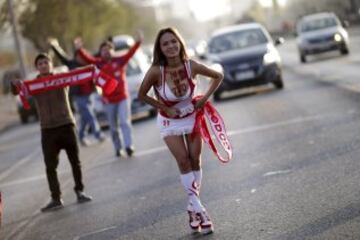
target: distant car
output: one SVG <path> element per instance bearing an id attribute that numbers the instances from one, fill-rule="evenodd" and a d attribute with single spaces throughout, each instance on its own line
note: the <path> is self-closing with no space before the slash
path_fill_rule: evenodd
<path id="1" fill-rule="evenodd" d="M 349 38 L 348 33 L 344 27 L 346 25 L 345 23 L 343 27 L 338 17 L 333 13 L 319 13 L 315 14 L 309 15 L 303 17 L 298 23 L 296 28 L 297 34 L 297 44 L 299 52 L 300 61 L 303 63 L 307 62 L 306 56 L 311 54 L 315 54 L 335 50 L 339 50 L 342 55 L 345 55 L 349 53 Z"/>
<path id="2" fill-rule="evenodd" d="M 150 105 L 147 104 L 141 101 L 137 98 L 138 92 L 139 89 L 146 72 L 148 70 L 149 66 L 148 60 L 145 54 L 139 49 L 135 54 L 130 60 L 127 66 L 126 74 L 128 86 L 129 93 L 131 100 L 131 109 L 132 119 L 136 119 L 141 117 L 150 116 L 156 116 L 156 109 Z M 101 93 L 96 93 L 91 96 L 94 107 L 94 111 L 100 126 L 103 127 L 108 127 L 108 122 L 102 99 Z"/>
<path id="3" fill-rule="evenodd" d="M 21 75 L 20 70 L 16 69 L 12 69 L 10 70 L 6 70 L 3 75 L 2 80 L 2 90 L 3 94 L 7 94 L 10 93 L 11 81 L 15 79 L 20 79 L 21 77 Z"/>
<path id="4" fill-rule="evenodd" d="M 135 41 L 133 37 L 129 35 L 116 35 L 111 37 L 111 41 L 112 41 L 114 45 L 114 49 L 115 51 L 119 51 L 130 48 L 132 46 L 135 44 Z"/>
<path id="5" fill-rule="evenodd" d="M 16 97 L 17 108 L 17 112 L 18 112 L 21 123 L 24 124 L 28 123 L 29 119 L 31 118 L 35 118 L 35 120 L 38 120 L 38 114 L 36 109 L 35 104 L 34 98 L 30 96 L 29 95 L 28 100 L 30 107 L 30 109 L 26 109 L 24 108 L 19 96 Z M 54 68 L 54 72 L 57 73 L 67 72 L 68 70 L 67 66 L 62 65 Z M 27 74 L 25 80 L 30 80 L 34 79 L 38 75 L 38 71 L 34 71 Z"/>
<path id="6" fill-rule="evenodd" d="M 281 44 L 284 40 L 280 37 L 274 42 L 266 29 L 261 24 L 255 23 L 247 23 L 238 25 L 226 27 L 215 31 L 210 38 L 208 45 L 208 51 L 207 58 L 210 62 L 220 64 L 223 70 L 224 76 L 224 80 L 214 94 L 214 100 L 219 100 L 222 92 L 269 83 L 273 83 L 277 89 L 283 89 L 283 83 L 281 67 L 281 59 L 278 51 L 275 46 Z"/>

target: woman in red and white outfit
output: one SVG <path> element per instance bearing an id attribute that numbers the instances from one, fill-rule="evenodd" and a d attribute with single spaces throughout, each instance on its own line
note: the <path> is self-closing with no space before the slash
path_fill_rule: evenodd
<path id="1" fill-rule="evenodd" d="M 201 158 L 202 140 L 200 134 L 191 135 L 195 122 L 196 109 L 202 108 L 211 95 L 212 95 L 222 81 L 223 77 L 222 73 L 215 71 L 208 67 L 196 61 L 189 59 L 187 55 L 184 41 L 176 29 L 172 28 L 165 28 L 160 30 L 155 41 L 153 62 L 143 81 L 139 91 L 139 99 L 159 109 L 157 124 L 160 130 L 161 136 L 172 154 L 176 160 L 181 174 L 181 181 L 189 198 L 187 209 L 189 216 L 189 220 L 190 228 L 195 232 L 201 232 L 207 234 L 213 232 L 213 225 L 208 214 L 199 197 L 202 176 L 201 163 Z M 196 83 L 195 78 L 198 74 L 208 77 L 211 81 L 207 90 L 204 95 L 193 104 L 193 100 Z M 147 95 L 152 86 L 154 87 L 157 98 L 155 99 Z"/>

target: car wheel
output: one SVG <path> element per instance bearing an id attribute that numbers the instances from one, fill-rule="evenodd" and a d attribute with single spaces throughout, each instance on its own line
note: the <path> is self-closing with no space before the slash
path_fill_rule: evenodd
<path id="1" fill-rule="evenodd" d="M 24 124 L 28 123 L 28 116 L 24 114 L 21 114 L 20 116 L 20 120 L 22 124 Z"/>
<path id="2" fill-rule="evenodd" d="M 306 63 L 306 55 L 304 54 L 300 54 L 300 59 L 301 63 Z"/>
<path id="3" fill-rule="evenodd" d="M 283 79 L 282 81 L 282 77 L 280 74 L 277 79 L 273 82 L 274 86 L 278 89 L 282 89 L 284 88 Z"/>
<path id="4" fill-rule="evenodd" d="M 221 99 L 221 92 L 220 91 L 216 91 L 213 96 L 214 101 L 220 101 Z"/>
<path id="5" fill-rule="evenodd" d="M 340 49 L 340 53 L 343 55 L 348 55 L 349 54 L 349 50 L 347 46 L 344 47 Z"/>
<path id="6" fill-rule="evenodd" d="M 157 110 L 155 107 L 153 110 L 152 108 L 149 112 L 149 115 L 151 118 L 157 116 Z"/>

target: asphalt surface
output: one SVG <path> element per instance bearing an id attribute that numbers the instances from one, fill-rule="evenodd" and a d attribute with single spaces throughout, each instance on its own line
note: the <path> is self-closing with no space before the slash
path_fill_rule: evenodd
<path id="1" fill-rule="evenodd" d="M 343 57 L 336 52 L 321 55 L 312 59 L 306 64 L 300 64 L 293 41 L 289 41 L 279 48 L 284 62 L 284 90 L 276 90 L 271 85 L 228 94 L 224 100 L 214 104 L 223 116 L 234 148 L 234 158 L 229 164 L 221 164 L 204 145 L 203 162 L 204 177 L 201 193 L 201 199 L 212 217 L 215 227 L 215 233 L 208 236 L 191 236 L 187 225 L 186 196 L 181 186 L 176 164 L 160 138 L 153 118 L 134 123 L 134 135 L 137 153 L 131 158 L 115 159 L 110 138 L 103 143 L 81 149 L 86 191 L 95 198 L 91 203 L 77 204 L 73 190 L 73 181 L 66 156 L 62 153 L 59 169 L 65 207 L 59 211 L 40 214 L 39 209 L 47 202 L 49 196 L 40 146 L 39 126 L 35 123 L 11 129 L 0 136 L 0 188 L 3 193 L 5 207 L 0 239 L 73 240 L 163 239 L 239 239 L 252 240 L 256 239 L 283 240 L 306 239 L 360 239 L 360 164 L 359 160 L 360 144 L 359 132 L 360 126 L 360 86 L 358 82 L 358 66 L 360 62 L 360 36 L 352 36 L 351 55 Z"/>

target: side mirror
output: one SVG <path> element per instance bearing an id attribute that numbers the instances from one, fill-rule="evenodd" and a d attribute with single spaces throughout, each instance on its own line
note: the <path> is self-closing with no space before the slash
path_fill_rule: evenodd
<path id="1" fill-rule="evenodd" d="M 342 20 L 342 25 L 344 28 L 348 28 L 350 24 L 349 25 L 349 21 L 345 20 L 343 22 Z"/>
<path id="2" fill-rule="evenodd" d="M 199 59 L 204 61 L 208 59 L 208 58 L 205 53 L 203 54 L 201 54 L 197 57 L 199 57 Z"/>
<path id="3" fill-rule="evenodd" d="M 277 46 L 283 44 L 285 42 L 284 38 L 280 37 L 279 37 L 277 38 L 276 39 L 274 43 L 276 47 Z"/>

